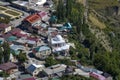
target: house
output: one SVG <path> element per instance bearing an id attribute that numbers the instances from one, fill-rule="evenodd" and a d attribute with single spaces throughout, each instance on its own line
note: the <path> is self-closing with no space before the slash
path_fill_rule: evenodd
<path id="1" fill-rule="evenodd" d="M 17 37 L 15 36 L 10 36 L 6 38 L 6 41 L 11 42 L 15 41 L 16 39 L 17 41 Z"/>
<path id="2" fill-rule="evenodd" d="M 34 76 L 37 76 L 38 73 L 44 69 L 44 65 L 40 65 L 32 64 L 28 66 L 26 70 L 28 70 L 26 71 Z"/>
<path id="3" fill-rule="evenodd" d="M 83 76 L 86 77 L 90 78 L 88 77 L 90 77 L 89 72 L 85 72 L 80 69 L 75 69 L 75 72 L 72 74 L 77 75 Z"/>
<path id="4" fill-rule="evenodd" d="M 24 46 L 20 45 L 16 45 L 12 44 L 11 46 L 10 44 L 10 49 L 12 54 L 17 55 L 21 54 L 20 53 L 25 51 L 26 50 Z"/>
<path id="5" fill-rule="evenodd" d="M 49 44 L 50 47 L 51 45 L 52 51 L 56 53 L 56 52 L 60 52 L 64 54 L 65 56 L 69 51 L 70 45 L 66 43 L 64 38 L 60 35 L 55 32 L 51 32 L 53 33 L 49 34 L 48 40 Z"/>
<path id="6" fill-rule="evenodd" d="M 53 5 L 53 1 L 51 0 L 47 0 L 47 2 L 42 5 L 45 7 L 50 7 L 50 9 Z"/>
<path id="7" fill-rule="evenodd" d="M 11 74 L 17 71 L 18 71 L 17 66 L 17 65 L 11 62 L 6 63 L 0 64 L 0 70 L 2 70 L 9 74 Z"/>
<path id="8" fill-rule="evenodd" d="M 107 79 L 105 80 L 113 80 L 113 78 L 110 74 L 106 73 L 101 74 Z"/>
<path id="9" fill-rule="evenodd" d="M 66 23 L 64 24 L 63 25 L 63 26 L 58 27 L 58 30 L 63 31 L 67 30 L 68 31 L 72 29 L 72 27 L 70 23 Z"/>
<path id="10" fill-rule="evenodd" d="M 94 72 L 90 72 L 90 74 L 89 72 L 90 76 L 98 80 L 105 80 L 107 79 L 103 76 Z"/>
<path id="11" fill-rule="evenodd" d="M 82 71 L 87 72 L 94 72 L 98 74 L 102 74 L 103 72 L 99 70 L 87 67 L 85 67 L 80 64 L 79 64 L 76 66 L 82 70 Z"/>
<path id="12" fill-rule="evenodd" d="M 43 45 L 39 46 L 33 49 L 33 53 L 37 58 L 44 59 L 48 57 L 51 53 L 51 48 L 46 45 Z"/>
<path id="13" fill-rule="evenodd" d="M 29 29 L 27 28 L 34 26 L 39 26 L 41 22 L 41 17 L 37 14 L 33 14 L 27 17 L 23 20 L 22 25 L 23 25 L 25 29 Z"/>
<path id="14" fill-rule="evenodd" d="M 53 15 L 53 16 L 50 17 L 49 22 L 51 23 L 55 23 L 57 21 L 57 17 Z"/>
<path id="15" fill-rule="evenodd" d="M 73 74 L 73 69 L 74 71 L 73 67 L 69 66 L 67 66 L 65 71 L 65 75 L 68 75 Z"/>
<path id="16" fill-rule="evenodd" d="M 34 77 L 29 74 L 23 74 L 19 76 L 17 80 L 36 80 Z"/>
<path id="17" fill-rule="evenodd" d="M 0 26 L 0 33 L 6 33 L 10 31 L 11 30 L 11 26 L 9 24 L 1 23 Z"/>
<path id="18" fill-rule="evenodd" d="M 63 64 L 56 64 L 58 65 L 54 65 L 45 69 L 43 69 L 44 74 L 46 74 L 46 76 L 54 78 L 52 77 L 61 77 L 65 72 L 67 66 Z"/>
<path id="19" fill-rule="evenodd" d="M 3 44 L 5 40 L 3 39 L 5 38 L 0 37 L 0 44 Z"/>
<path id="20" fill-rule="evenodd" d="M 48 36 L 48 32 L 47 29 L 44 28 L 40 26 L 33 26 L 35 27 L 31 27 L 31 30 L 29 27 L 29 31 L 31 31 L 32 32 L 40 35 L 46 37 Z"/>
<path id="21" fill-rule="evenodd" d="M 27 40 L 26 44 L 27 43 L 29 47 L 33 47 L 39 45 L 41 41 L 42 40 L 37 37 L 32 36 L 34 37 L 32 37 L 31 35 L 29 38 L 28 36 L 26 40 Z"/>
<path id="22" fill-rule="evenodd" d="M 47 21 L 46 20 L 48 17 L 47 13 L 43 11 L 39 12 L 38 14 L 41 18 L 43 21 Z"/>
<path id="23" fill-rule="evenodd" d="M 11 30 L 10 33 L 14 36 L 19 37 L 17 38 L 26 37 L 29 35 L 27 33 L 18 28 L 15 28 Z"/>

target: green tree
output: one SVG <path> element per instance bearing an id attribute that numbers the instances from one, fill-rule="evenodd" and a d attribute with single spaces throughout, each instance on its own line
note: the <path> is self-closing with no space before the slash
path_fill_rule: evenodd
<path id="1" fill-rule="evenodd" d="M 3 55 L 2 46 L 0 44 L 0 63 L 2 63 Z"/>
<path id="2" fill-rule="evenodd" d="M 10 57 L 10 47 L 8 43 L 6 42 L 4 42 L 2 46 L 3 48 L 3 52 L 4 62 L 8 62 Z"/>
<path id="3" fill-rule="evenodd" d="M 49 57 L 45 59 L 46 63 L 46 65 L 45 63 L 46 67 L 54 65 L 58 63 L 58 61 L 57 60 L 52 57 L 54 56 L 49 56 Z"/>
<path id="4" fill-rule="evenodd" d="M 17 58 L 20 63 L 24 63 L 27 59 L 26 53 L 22 53 L 22 51 L 17 57 Z"/>

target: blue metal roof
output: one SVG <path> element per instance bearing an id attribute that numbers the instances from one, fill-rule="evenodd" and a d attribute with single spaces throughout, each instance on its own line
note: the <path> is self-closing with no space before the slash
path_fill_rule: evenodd
<path id="1" fill-rule="evenodd" d="M 31 73 L 35 71 L 36 67 L 35 66 L 31 64 L 27 69 L 29 73 L 30 71 Z"/>

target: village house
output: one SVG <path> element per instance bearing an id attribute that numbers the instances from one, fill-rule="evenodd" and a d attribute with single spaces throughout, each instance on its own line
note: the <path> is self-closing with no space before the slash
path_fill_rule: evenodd
<path id="1" fill-rule="evenodd" d="M 57 77 L 61 77 L 65 72 L 67 66 L 63 64 L 56 64 L 58 65 L 54 65 L 45 69 L 43 69 L 43 73 L 41 74 L 43 74 L 50 78 L 53 77 L 51 78 Z"/>
<path id="2" fill-rule="evenodd" d="M 17 37 L 18 38 L 25 37 L 29 36 L 29 34 L 25 32 L 18 28 L 15 28 L 10 31 L 10 32 L 12 35 Z"/>
<path id="3" fill-rule="evenodd" d="M 113 80 L 113 77 L 109 74 L 105 72 L 106 73 L 101 74 L 107 79 L 105 80 Z"/>
<path id="4" fill-rule="evenodd" d="M 94 72 L 90 72 L 90 76 L 98 80 L 105 80 L 107 79 L 103 76 Z"/>
<path id="5" fill-rule="evenodd" d="M 57 31 L 54 32 L 50 32 L 48 38 L 49 46 L 51 46 L 52 50 L 54 53 L 59 52 L 63 54 L 63 55 L 67 55 L 68 51 L 69 53 L 69 47 L 71 46 L 66 43 L 64 38 L 60 35 L 59 35 Z"/>
<path id="6" fill-rule="evenodd" d="M 47 37 L 48 36 L 48 32 L 47 29 L 44 28 L 40 26 L 33 26 L 35 27 L 31 27 L 31 29 L 29 28 L 31 32 L 35 33 L 42 36 Z"/>
<path id="7" fill-rule="evenodd" d="M 10 44 L 10 49 L 12 54 L 17 55 L 18 55 L 22 52 L 25 52 L 26 48 L 24 46 L 20 45 L 16 45 L 12 44 L 11 46 Z"/>
<path id="8" fill-rule="evenodd" d="M 45 68 L 44 65 L 41 65 L 31 64 L 26 68 L 28 69 L 26 69 L 28 73 L 32 74 L 33 76 L 37 76 L 37 74 Z"/>
<path id="9" fill-rule="evenodd" d="M 17 71 L 18 71 L 17 65 L 11 62 L 6 63 L 0 64 L 0 70 L 2 70 L 9 74 L 11 74 Z"/>
<path id="10" fill-rule="evenodd" d="M 35 26 L 39 26 L 41 22 L 41 17 L 37 14 L 33 14 L 27 17 L 23 20 L 22 25 L 24 28 L 29 30 L 29 27 Z"/>
<path id="11" fill-rule="evenodd" d="M 75 69 L 75 72 L 72 74 L 77 75 L 83 76 L 86 77 L 90 78 L 88 77 L 90 77 L 89 72 L 85 72 L 80 69 Z"/>
<path id="12" fill-rule="evenodd" d="M 51 48 L 46 45 L 42 45 L 40 46 L 39 46 L 33 49 L 33 53 L 36 57 L 40 59 L 44 59 L 48 57 L 51 53 Z"/>
<path id="13" fill-rule="evenodd" d="M 0 37 L 0 44 L 3 44 L 5 40 L 4 38 Z"/>
<path id="14" fill-rule="evenodd" d="M 34 47 L 40 44 L 41 41 L 42 40 L 37 37 L 33 37 L 29 36 L 30 37 L 24 37 L 17 39 L 19 40 L 14 41 L 14 44 L 26 46 L 24 47 Z"/>
<path id="15" fill-rule="evenodd" d="M 9 24 L 1 23 L 0 26 L 0 33 L 6 33 L 10 31 L 11 30 L 11 26 Z"/>
<path id="16" fill-rule="evenodd" d="M 41 10 L 38 14 L 44 22 L 45 21 L 49 18 L 48 17 L 47 12 L 42 11 Z"/>
<path id="17" fill-rule="evenodd" d="M 21 74 L 23 75 L 19 75 L 18 77 L 19 78 L 15 80 L 36 80 L 34 77 L 29 74 Z"/>

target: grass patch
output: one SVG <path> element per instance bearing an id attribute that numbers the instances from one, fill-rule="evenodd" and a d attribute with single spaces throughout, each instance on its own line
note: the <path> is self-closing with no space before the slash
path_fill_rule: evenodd
<path id="1" fill-rule="evenodd" d="M 5 11 L 5 13 L 7 13 L 11 15 L 16 16 L 21 15 L 19 13 L 9 10 Z"/>
<path id="2" fill-rule="evenodd" d="M 92 23 L 92 24 L 101 29 L 107 28 L 106 27 L 106 26 L 103 22 L 99 21 L 97 17 L 92 14 L 89 14 L 89 19 Z"/>
<path id="3" fill-rule="evenodd" d="M 90 2 L 88 2 L 90 7 L 96 9 L 103 9 L 107 7 L 118 6 L 120 6 L 120 2 L 119 4 L 118 0 L 87 0 Z"/>

